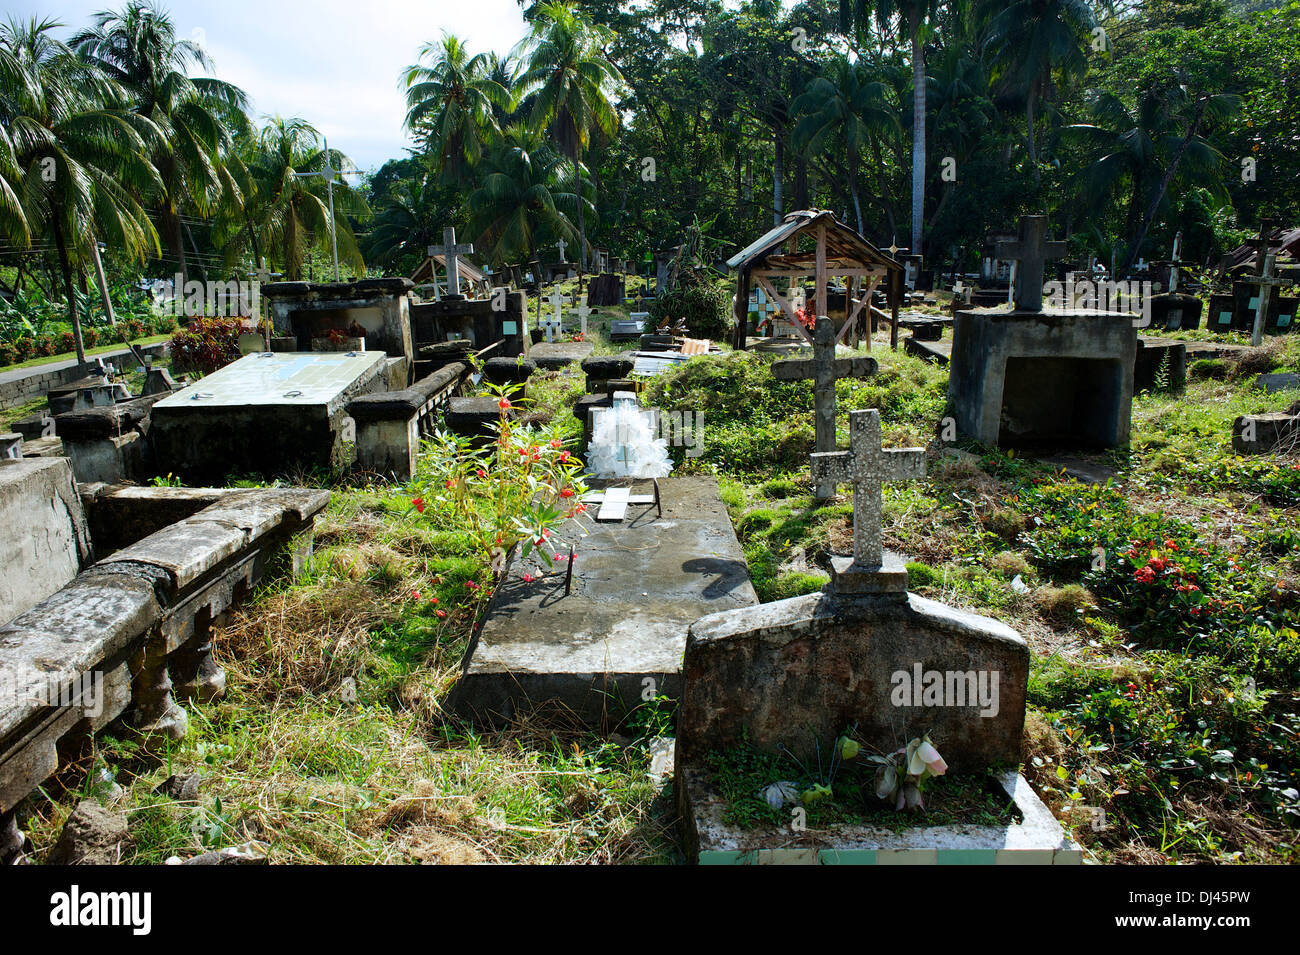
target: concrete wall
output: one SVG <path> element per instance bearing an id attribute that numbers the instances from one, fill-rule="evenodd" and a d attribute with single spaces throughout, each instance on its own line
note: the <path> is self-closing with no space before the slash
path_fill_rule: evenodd
<path id="1" fill-rule="evenodd" d="M 84 376 L 82 366 L 74 363 L 72 367 L 50 370 L 48 366 L 35 366 L 29 369 L 14 369 L 0 368 L 0 409 L 21 405 L 42 397 L 50 390 L 70 383 Z M 121 368 L 135 368 L 138 363 L 132 353 L 128 351 L 90 356 L 91 361 L 98 359 L 111 362 Z M 169 342 L 160 342 L 140 347 L 141 352 L 156 358 L 164 357 L 169 351 Z"/>
<path id="2" fill-rule="evenodd" d="M 7 622 L 57 591 L 76 576 L 90 556 L 90 545 L 87 527 L 73 480 L 70 462 L 64 458 L 32 458 L 0 462 L 0 560 L 0 622 Z"/>
<path id="3" fill-rule="evenodd" d="M 524 333 L 528 314 L 527 297 L 524 292 L 507 292 L 504 298 L 505 309 L 499 311 L 493 309 L 493 298 L 470 300 L 444 299 L 438 302 L 422 303 L 411 306 L 411 316 L 416 342 L 421 344 L 444 339 L 446 330 L 461 331 L 467 324 L 472 327 L 474 344 L 479 350 L 496 341 L 503 341 L 501 348 L 493 352 L 493 356 L 512 357 L 527 353 L 527 338 Z"/>

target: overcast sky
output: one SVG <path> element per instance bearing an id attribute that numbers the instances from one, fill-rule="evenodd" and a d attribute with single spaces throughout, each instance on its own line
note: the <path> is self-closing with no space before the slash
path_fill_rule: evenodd
<path id="1" fill-rule="evenodd" d="M 386 159 L 402 157 L 409 142 L 403 134 L 404 100 L 398 84 L 400 70 L 414 61 L 420 45 L 449 31 L 465 39 L 472 51 L 508 52 L 525 33 L 519 5 L 513 0 L 317 0 L 306 2 L 268 0 L 166 0 L 161 5 L 171 13 L 178 36 L 199 40 L 213 58 L 217 77 L 240 86 L 250 96 L 254 113 L 302 117 L 329 137 L 331 147 L 343 151 L 364 170 L 376 169 Z M 124 6 L 116 0 L 5 0 L 6 15 L 51 17 L 77 30 L 87 26 L 96 11 Z"/>

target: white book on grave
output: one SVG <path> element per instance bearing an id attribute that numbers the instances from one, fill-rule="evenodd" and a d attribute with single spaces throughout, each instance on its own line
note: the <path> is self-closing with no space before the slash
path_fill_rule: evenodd
<path id="1" fill-rule="evenodd" d="M 593 438 L 588 448 L 587 467 L 592 476 L 599 478 L 654 478 L 667 476 L 674 466 L 668 455 L 666 439 L 654 437 L 651 426 L 653 415 L 630 402 L 621 402 L 611 409 L 605 409 L 595 414 Z"/>

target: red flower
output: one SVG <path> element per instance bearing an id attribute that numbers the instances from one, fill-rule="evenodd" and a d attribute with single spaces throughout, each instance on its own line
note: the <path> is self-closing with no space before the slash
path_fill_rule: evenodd
<path id="1" fill-rule="evenodd" d="M 485 478 L 486 474 L 485 470 L 480 468 L 476 470 L 476 476 L 480 478 Z"/>
<path id="2" fill-rule="evenodd" d="M 561 448 L 562 442 L 558 439 L 552 439 L 550 442 L 550 447 L 557 450 Z"/>
<path id="3" fill-rule="evenodd" d="M 511 404 L 508 399 L 503 397 L 499 402 L 499 407 L 504 410 L 511 408 Z"/>
<path id="4" fill-rule="evenodd" d="M 436 605 L 439 603 L 439 599 L 436 597 L 432 598 L 431 599 L 431 605 Z"/>
<path id="5" fill-rule="evenodd" d="M 440 619 L 446 618 L 446 612 L 442 610 L 436 610 L 435 615 Z"/>
<path id="6" fill-rule="evenodd" d="M 1140 582 L 1145 584 L 1149 584 L 1153 582 L 1155 578 L 1155 574 L 1150 567 L 1143 567 L 1134 573 L 1134 577 Z"/>
<path id="7" fill-rule="evenodd" d="M 419 497 L 412 500 L 412 505 L 416 508 L 418 512 L 423 513 L 425 507 L 425 503 L 423 499 Z"/>
<path id="8" fill-rule="evenodd" d="M 479 586 L 476 582 L 472 581 L 467 581 L 465 585 L 467 589 L 474 590 L 478 590 Z"/>
<path id="9" fill-rule="evenodd" d="M 445 488 L 450 489 L 454 487 L 456 482 L 452 479 L 448 479 L 445 483 Z"/>
<path id="10" fill-rule="evenodd" d="M 566 451 L 562 451 L 559 456 L 559 460 L 563 463 L 567 462 L 570 456 L 570 452 Z"/>
<path id="11" fill-rule="evenodd" d="M 419 600 L 421 596 L 419 590 L 412 590 L 411 595 L 412 599 Z"/>
<path id="12" fill-rule="evenodd" d="M 572 488 L 567 487 L 562 489 L 560 493 L 563 498 L 568 498 L 573 496 L 574 492 L 573 492 Z"/>
<path id="13" fill-rule="evenodd" d="M 529 583 L 533 582 L 535 580 L 534 576 L 530 573 L 524 573 L 522 578 L 524 582 Z"/>

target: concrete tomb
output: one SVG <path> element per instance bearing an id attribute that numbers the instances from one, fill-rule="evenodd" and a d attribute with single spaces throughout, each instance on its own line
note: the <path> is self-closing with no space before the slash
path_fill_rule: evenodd
<path id="1" fill-rule="evenodd" d="M 13 861 L 25 843 L 17 825 L 22 801 L 60 767 L 60 752 L 75 752 L 87 737 L 123 717 L 133 733 L 181 738 L 187 730 L 187 713 L 177 700 L 207 701 L 223 693 L 226 677 L 211 653 L 214 635 L 231 606 L 253 590 L 276 550 L 292 542 L 297 569 L 310 551 L 312 522 L 330 499 L 327 491 L 288 489 L 150 488 L 73 483 L 71 462 L 61 457 L 0 462 L 0 516 L 8 516 L 0 542 L 6 574 L 0 585 L 0 863 Z"/>
<path id="2" fill-rule="evenodd" d="M 881 482 L 923 477 L 923 449 L 882 449 L 878 411 L 852 411 L 850 451 L 813 455 L 814 479 L 853 483 L 854 492 L 854 555 L 832 560 L 833 582 L 820 593 L 712 614 L 692 623 L 687 641 L 678 721 L 676 784 L 689 858 L 703 863 L 770 862 L 1078 862 L 1078 856 L 1051 815 L 1014 771 L 1019 762 L 1030 654 L 1023 637 L 1005 625 L 908 593 L 902 558 L 884 551 L 880 539 Z M 744 745 L 769 754 L 790 753 L 813 767 L 850 731 L 865 751 L 887 754 L 927 733 L 954 774 L 990 776 L 1016 804 L 1022 820 L 1008 826 L 912 827 L 835 824 L 802 831 L 787 825 L 744 828 L 724 821 L 727 804 L 718 787 L 713 759 Z M 758 789 L 776 780 L 755 780 Z M 876 799 L 864 786 L 862 799 Z"/>
<path id="3" fill-rule="evenodd" d="M 1063 243 L 1046 242 L 1046 217 L 1030 216 L 1021 219 L 1021 237 L 1016 243 L 999 243 L 998 258 L 1018 258 L 1015 308 L 960 310 L 955 314 L 949 392 L 959 432 L 988 447 L 1070 446 L 1105 448 L 1127 444 L 1129 437 L 1137 344 L 1136 315 L 1102 310 L 1042 308 L 1043 265 L 1047 258 L 1064 255 Z"/>
<path id="4" fill-rule="evenodd" d="M 345 445 L 355 440 L 348 432 L 347 402 L 363 394 L 385 390 L 386 355 L 379 351 L 359 353 L 256 353 L 242 358 L 153 405 L 150 436 L 159 473 L 173 473 L 192 483 L 221 479 L 230 474 L 279 474 L 292 467 L 335 467 L 350 463 Z"/>
<path id="5" fill-rule="evenodd" d="M 674 697 L 679 693 L 682 654 L 690 622 L 714 610 L 750 606 L 757 602 L 744 556 L 712 477 L 673 477 L 659 480 L 659 506 L 649 482 L 590 482 L 601 498 L 591 504 L 597 514 L 607 494 L 626 493 L 621 520 L 576 520 L 560 530 L 560 538 L 576 542 L 576 557 L 566 592 L 565 562 L 557 563 L 558 570 L 528 581 L 517 558 L 506 568 L 481 628 L 466 654 L 463 673 L 449 702 L 457 714 L 497 725 L 540 705 L 566 707 L 575 717 L 594 724 L 617 724 L 650 694 Z"/>

